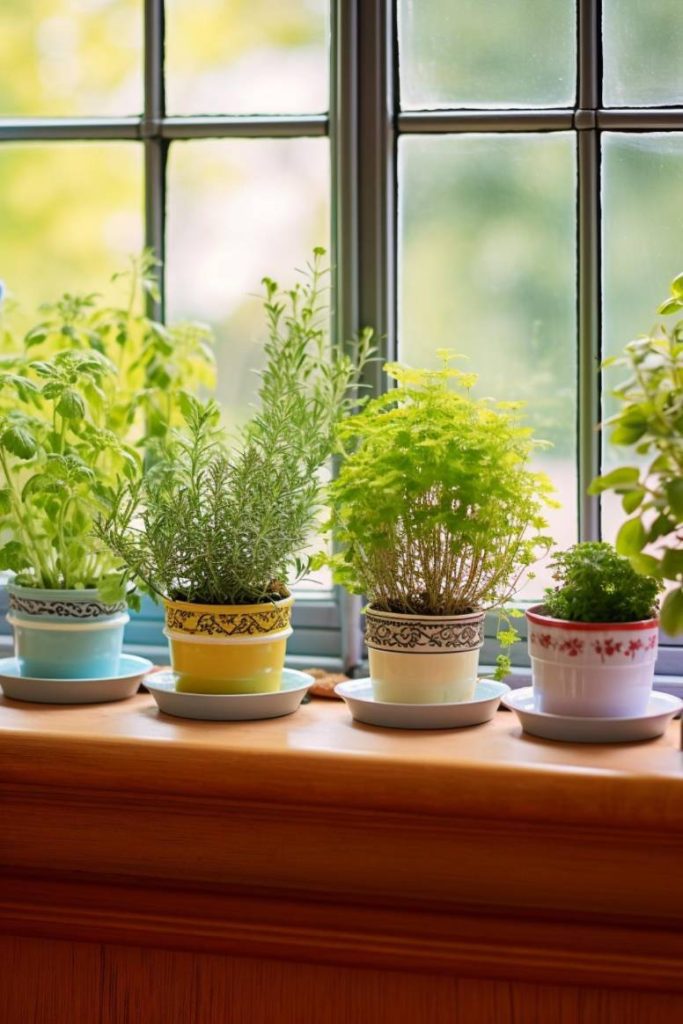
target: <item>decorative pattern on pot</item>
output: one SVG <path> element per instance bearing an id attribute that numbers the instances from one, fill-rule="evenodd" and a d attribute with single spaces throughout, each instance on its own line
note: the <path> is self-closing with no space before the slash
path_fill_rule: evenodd
<path id="1" fill-rule="evenodd" d="M 168 630 L 191 635 L 201 635 L 209 637 L 256 637 L 281 632 L 289 628 L 293 598 L 290 597 L 275 604 L 262 604 L 246 606 L 210 606 L 194 605 L 183 602 L 165 601 L 166 626 Z"/>
<path id="2" fill-rule="evenodd" d="M 32 617 L 43 616 L 60 619 L 97 619 L 114 616 L 125 611 L 127 606 L 125 601 L 114 604 L 105 604 L 98 600 L 90 599 L 83 601 L 26 598 L 10 591 L 9 596 L 9 608 L 11 612 L 24 614 Z"/>
<path id="3" fill-rule="evenodd" d="M 386 651 L 402 651 L 416 654 L 424 653 L 467 651 L 480 649 L 484 642 L 484 619 L 481 613 L 462 616 L 440 617 L 415 616 L 387 613 L 368 608 L 366 612 L 365 642 L 368 648 Z"/>
<path id="4" fill-rule="evenodd" d="M 548 617 L 531 608 L 527 613 L 530 656 L 541 658 L 550 658 L 554 661 L 590 665 L 609 664 L 613 665 L 650 663 L 656 659 L 658 639 L 658 620 L 654 619 L 631 623 L 591 623 L 569 622 Z"/>
<path id="5" fill-rule="evenodd" d="M 294 598 L 290 597 L 272 604 L 238 605 L 195 605 L 185 602 L 165 601 L 166 633 L 170 643 L 172 665 L 178 676 L 175 688 L 183 692 L 227 694 L 272 692 L 280 689 L 285 656 L 287 639 L 291 633 L 290 618 Z"/>
<path id="6" fill-rule="evenodd" d="M 454 703 L 472 699 L 477 679 L 479 653 L 484 641 L 484 612 L 459 616 L 416 616 L 380 611 L 371 607 L 366 610 L 366 639 L 373 692 L 375 700 L 403 704 L 431 704 Z"/>
<path id="7" fill-rule="evenodd" d="M 129 620 L 125 602 L 109 605 L 99 601 L 96 590 L 43 590 L 18 586 L 10 582 L 8 586 L 9 602 L 8 621 L 14 630 L 15 652 L 23 675 L 31 678 L 86 679 L 110 678 L 117 675 L 122 646 L 124 627 Z"/>
<path id="8" fill-rule="evenodd" d="M 548 617 L 539 606 L 527 611 L 529 652 L 531 660 L 533 682 L 538 710 L 554 714 L 605 717 L 637 715 L 645 712 L 651 691 L 658 645 L 658 620 L 652 619 L 628 623 L 593 623 L 571 622 Z"/>

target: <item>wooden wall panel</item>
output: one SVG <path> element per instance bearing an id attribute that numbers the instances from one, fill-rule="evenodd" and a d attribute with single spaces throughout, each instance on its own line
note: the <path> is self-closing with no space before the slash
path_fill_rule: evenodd
<path id="1" fill-rule="evenodd" d="M 187 1024 L 194 1021 L 204 1024 L 389 1024 L 420 1024 L 453 1024 L 457 1019 L 457 981 L 437 976 L 323 967 L 304 964 L 275 962 L 173 953 L 150 953 L 137 950 L 116 948 L 107 950 L 104 967 L 106 984 L 112 994 L 101 1024 Z"/>
<path id="2" fill-rule="evenodd" d="M 0 1019 L 3 1024 L 678 1024 L 683 1018 L 683 996 L 618 990 L 600 990 L 387 971 L 172 952 L 141 948 L 0 937 Z"/>
<path id="3" fill-rule="evenodd" d="M 523 738 L 511 715 L 500 715 L 487 727 L 440 735 L 407 735 L 356 727 L 338 705 L 310 704 L 288 719 L 242 724 L 169 721 L 141 697 L 120 705 L 51 709 L 0 701 L 0 1024 L 670 1024 L 683 1023 L 683 889 L 677 883 L 683 858 L 683 757 L 678 747 L 678 723 L 656 743 L 609 748 L 551 744 Z"/>
<path id="4" fill-rule="evenodd" d="M 96 944 L 21 938 L 0 935 L 0 1021 L 4 1024 L 99 1024 L 102 1001 L 102 948 Z"/>

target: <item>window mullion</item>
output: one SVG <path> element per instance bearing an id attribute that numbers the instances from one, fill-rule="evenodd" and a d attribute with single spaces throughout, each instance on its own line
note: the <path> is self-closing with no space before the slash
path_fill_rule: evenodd
<path id="1" fill-rule="evenodd" d="M 580 0 L 578 7 L 577 102 L 582 117 L 577 117 L 577 260 L 578 292 L 578 421 L 577 428 L 579 538 L 583 540 L 596 539 L 600 537 L 600 511 L 598 499 L 587 494 L 587 486 L 600 469 L 601 441 L 596 428 L 600 418 L 601 294 L 600 147 L 597 114 L 600 105 L 601 71 L 600 0 Z"/>
<path id="2" fill-rule="evenodd" d="M 374 326 L 383 357 L 396 358 L 396 127 L 398 111 L 397 70 L 397 43 L 395 0 L 365 0 L 359 7 L 359 45 L 358 92 L 359 154 L 358 169 L 360 209 L 359 227 L 360 313 L 361 322 Z M 373 365 L 369 382 L 378 391 L 383 385 L 381 360 Z"/>
<path id="3" fill-rule="evenodd" d="M 141 131 L 144 142 L 145 158 L 145 243 L 162 263 L 159 279 L 159 301 L 148 297 L 149 313 L 157 319 L 163 319 L 164 314 L 165 278 L 165 208 L 167 143 L 161 137 L 161 127 L 165 112 L 164 81 L 164 0 L 145 0 L 144 11 L 144 114 Z"/>

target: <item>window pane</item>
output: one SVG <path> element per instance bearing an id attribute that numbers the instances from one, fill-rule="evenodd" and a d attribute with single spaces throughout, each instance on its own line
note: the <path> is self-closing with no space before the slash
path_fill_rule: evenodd
<path id="1" fill-rule="evenodd" d="M 81 293 L 104 289 L 112 273 L 125 267 L 128 255 L 139 252 L 143 244 L 143 186 L 142 147 L 132 143 L 53 143 L 47 144 L 2 144 L 0 152 L 0 277 L 28 315 L 34 315 L 37 304 L 56 299 L 63 290 Z"/>
<path id="2" fill-rule="evenodd" d="M 553 441 L 554 448 L 538 458 L 538 466 L 550 473 L 564 507 L 550 516 L 552 536 L 563 546 L 576 540 L 575 420 L 576 416 L 575 293 L 575 162 L 572 136 L 562 135 L 413 137 L 402 140 L 399 157 L 399 321 L 400 357 L 414 365 L 435 365 L 435 348 L 450 347 L 469 356 L 471 368 L 480 374 L 478 393 L 504 399 L 522 399 L 528 402 L 527 417 L 539 437 Z M 549 580 L 540 570 L 536 579 L 521 596 L 534 597 Z"/>
<path id="3" fill-rule="evenodd" d="M 680 105 L 683 101 L 683 65 L 681 61 L 681 50 L 683 46 L 683 23 L 680 0 L 657 0 L 656 4 L 649 0 L 603 0 L 603 23 L 604 103 L 609 106 Z"/>
<path id="4" fill-rule="evenodd" d="M 681 182 L 683 178 L 683 136 L 669 133 L 640 135 L 604 133 L 603 188 L 604 235 L 603 298 L 604 354 L 608 356 L 618 354 L 628 341 L 649 331 L 657 322 L 656 309 L 669 293 L 669 283 L 683 268 L 683 209 L 680 202 Z M 603 526 L 607 539 L 613 539 L 625 516 L 618 496 L 605 495 L 603 509 Z M 602 443 L 605 469 L 633 461 L 633 449 L 612 447 L 606 434 Z M 609 395 L 610 388 L 623 378 L 623 370 L 616 368 L 605 372 L 606 399 L 603 413 L 607 419 L 617 408 Z"/>
<path id="5" fill-rule="evenodd" d="M 3 0 L 0 4 L 0 116 L 64 116 L 125 115 L 138 113 L 142 108 L 142 0 Z"/>
<path id="6" fill-rule="evenodd" d="M 328 107 L 328 0 L 231 0 L 166 0 L 167 106 L 171 114 L 313 113 L 326 111 Z"/>
<path id="7" fill-rule="evenodd" d="M 329 248 L 329 157 L 327 139 L 301 139 L 293 140 L 223 140 L 172 144 L 169 163 L 167 276 L 169 316 L 173 318 L 197 318 L 209 322 L 217 334 L 219 396 L 230 419 L 240 421 L 247 415 L 259 381 L 252 371 L 260 366 L 265 323 L 261 307 L 261 280 L 266 274 L 286 286 L 296 281 L 295 268 L 303 265 L 316 244 Z"/>
<path id="8" fill-rule="evenodd" d="M 575 91 L 575 3 L 564 0 L 457 0 L 398 0 L 402 106 L 407 109 L 454 107 L 519 107 L 572 105 Z"/>

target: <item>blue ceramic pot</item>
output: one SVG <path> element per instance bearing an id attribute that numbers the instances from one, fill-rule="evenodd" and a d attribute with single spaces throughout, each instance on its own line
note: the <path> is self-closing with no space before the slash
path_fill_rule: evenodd
<path id="1" fill-rule="evenodd" d="M 109 606 L 98 599 L 97 590 L 42 590 L 18 586 L 10 582 L 8 586 L 9 602 L 8 622 L 14 627 L 15 652 L 23 676 L 35 678 L 57 678 L 61 679 L 110 678 L 118 673 L 125 624 L 129 621 L 125 602 Z"/>

